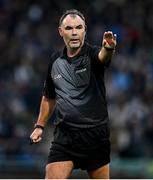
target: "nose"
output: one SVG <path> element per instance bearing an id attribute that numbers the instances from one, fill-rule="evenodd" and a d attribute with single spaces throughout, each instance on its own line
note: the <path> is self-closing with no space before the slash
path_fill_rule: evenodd
<path id="1" fill-rule="evenodd" d="M 77 31 L 74 27 L 72 30 L 72 36 L 76 36 L 77 35 Z"/>

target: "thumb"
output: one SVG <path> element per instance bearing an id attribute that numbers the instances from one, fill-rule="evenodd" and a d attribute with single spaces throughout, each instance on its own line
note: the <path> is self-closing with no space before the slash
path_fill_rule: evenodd
<path id="1" fill-rule="evenodd" d="M 33 142 L 36 143 L 40 142 L 42 139 L 42 137 L 37 137 L 37 139 L 33 139 Z"/>
<path id="2" fill-rule="evenodd" d="M 104 47 L 107 43 L 107 42 L 104 38 L 102 44 Z"/>
<path id="3" fill-rule="evenodd" d="M 42 135 L 43 131 L 40 129 L 35 129 L 31 135 L 30 138 L 33 142 L 38 142 L 42 139 Z"/>

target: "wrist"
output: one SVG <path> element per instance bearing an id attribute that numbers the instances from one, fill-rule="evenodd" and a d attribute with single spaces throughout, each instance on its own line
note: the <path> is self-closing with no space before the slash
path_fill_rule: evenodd
<path id="1" fill-rule="evenodd" d="M 103 48 L 107 51 L 114 51 L 115 49 L 115 47 L 109 47 L 103 46 Z"/>
<path id="2" fill-rule="evenodd" d="M 34 129 L 38 129 L 37 128 L 44 130 L 44 126 L 37 124 L 35 124 L 34 127 Z"/>

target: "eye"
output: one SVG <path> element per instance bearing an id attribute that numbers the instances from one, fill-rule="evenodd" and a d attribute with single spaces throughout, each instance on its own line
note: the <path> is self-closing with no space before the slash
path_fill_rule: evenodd
<path id="1" fill-rule="evenodd" d="M 83 29 L 83 26 L 82 25 L 78 25 L 77 27 L 76 25 L 76 29 Z"/>
<path id="2" fill-rule="evenodd" d="M 72 30 L 73 28 L 71 26 L 67 26 L 66 25 L 65 30 Z"/>

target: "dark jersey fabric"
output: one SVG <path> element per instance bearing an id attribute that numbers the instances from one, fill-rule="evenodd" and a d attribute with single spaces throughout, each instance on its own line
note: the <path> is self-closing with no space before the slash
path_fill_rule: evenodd
<path id="1" fill-rule="evenodd" d="M 106 63 L 101 63 L 98 59 L 99 48 L 95 46 L 85 43 L 82 49 L 78 55 L 72 58 L 67 57 L 66 49 L 65 47 L 62 53 L 56 53 L 52 55 L 46 78 L 44 85 L 43 95 L 50 99 L 56 99 L 56 106 L 55 110 L 56 118 L 55 123 L 63 122 L 73 127 L 83 128 L 87 128 L 97 126 L 101 124 L 108 124 L 108 116 L 106 100 L 105 95 L 104 74 L 105 68 L 109 66 L 110 61 L 104 62 Z"/>

